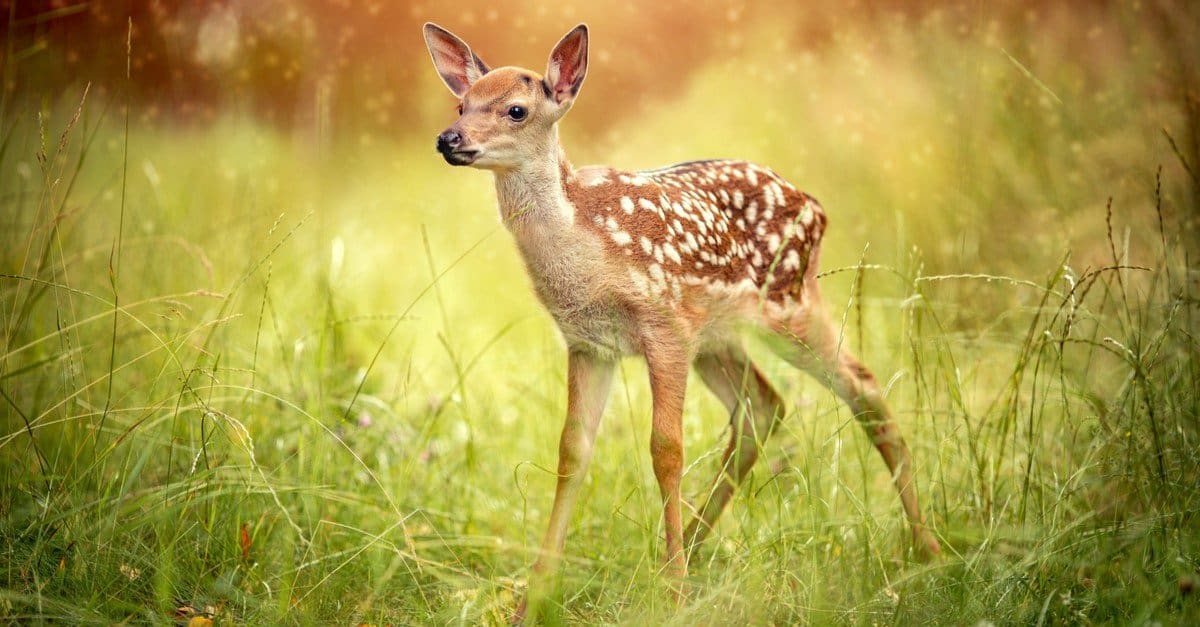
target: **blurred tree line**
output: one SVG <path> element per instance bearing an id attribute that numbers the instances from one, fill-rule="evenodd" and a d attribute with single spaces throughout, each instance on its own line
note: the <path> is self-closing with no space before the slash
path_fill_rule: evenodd
<path id="1" fill-rule="evenodd" d="M 1049 10 L 1037 0 L 1017 0 L 983 8 L 975 2 L 851 1 L 809 5 L 781 0 L 661 0 L 656 2 L 564 0 L 558 3 L 502 3 L 495 0 L 461 0 L 455 3 L 370 0 L 0 0 L 0 24 L 4 104 L 31 98 L 43 102 L 89 81 L 95 100 L 116 94 L 131 101 L 141 122 L 207 123 L 232 110 L 289 131 L 336 136 L 343 132 L 405 133 L 405 121 L 432 105 L 421 80 L 434 81 L 418 26 L 433 19 L 465 37 L 492 66 L 515 64 L 540 69 L 553 42 L 576 22 L 587 21 L 595 32 L 589 88 L 604 95 L 603 105 L 586 107 L 572 118 L 575 126 L 600 131 L 655 99 L 669 99 L 697 67 L 731 58 L 748 46 L 774 46 L 784 55 L 819 49 L 842 29 L 884 20 L 921 20 L 934 15 L 947 31 L 974 38 L 987 22 L 1000 22 L 1021 41 L 1035 41 L 1040 15 Z M 1164 97 L 1175 100 L 1189 113 L 1190 127 L 1176 140 L 1194 165 L 1200 152 L 1200 60 L 1195 39 L 1200 32 L 1198 2 L 1136 1 L 1138 12 L 1169 49 L 1178 51 L 1163 70 Z M 1112 19 L 1130 4 L 1119 0 L 1092 0 L 1065 9 L 1079 15 L 1080 33 L 1056 33 L 1074 57 L 1069 61 L 1087 66 L 1087 48 L 1069 43 L 1072 37 L 1083 39 L 1083 20 Z M 753 24 L 787 24 L 788 41 L 755 42 Z M 1023 59 L 1036 53 L 1013 49 Z"/>

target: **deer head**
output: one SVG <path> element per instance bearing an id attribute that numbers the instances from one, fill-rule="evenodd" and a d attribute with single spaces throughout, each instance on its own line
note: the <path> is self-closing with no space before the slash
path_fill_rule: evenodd
<path id="1" fill-rule="evenodd" d="M 458 119 L 437 137 L 437 149 L 450 165 L 464 165 L 493 170 L 519 169 L 523 164 L 551 155 L 557 143 L 556 124 L 571 107 L 582 85 L 587 69 L 588 30 L 582 23 L 564 36 L 551 52 L 545 75 L 517 67 L 490 69 L 463 40 L 435 24 L 427 23 L 424 27 L 424 36 L 435 67 L 448 88 L 459 100 Z"/>

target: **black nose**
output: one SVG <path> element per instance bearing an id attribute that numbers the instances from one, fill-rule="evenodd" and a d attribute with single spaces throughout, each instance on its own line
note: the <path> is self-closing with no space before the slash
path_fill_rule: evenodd
<path id="1" fill-rule="evenodd" d="M 448 154 L 461 145 L 463 140 L 462 135 L 457 131 L 453 129 L 449 129 L 441 133 L 437 138 L 437 150 L 443 154 Z"/>

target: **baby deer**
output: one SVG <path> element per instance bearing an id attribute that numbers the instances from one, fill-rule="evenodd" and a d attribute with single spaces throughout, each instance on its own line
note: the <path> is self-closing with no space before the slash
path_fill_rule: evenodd
<path id="1" fill-rule="evenodd" d="M 557 570 L 572 510 L 592 455 L 594 440 L 618 359 L 641 354 L 647 361 L 653 404 L 650 450 L 664 508 L 667 572 L 676 578 L 686 575 L 687 555 L 706 535 L 759 455 L 759 446 L 786 413 L 783 400 L 744 352 L 737 331 L 749 327 L 769 334 L 785 360 L 813 375 L 848 403 L 888 466 L 920 552 L 936 555 L 940 546 L 921 518 L 909 452 L 871 372 L 843 347 L 822 301 L 817 280 L 819 243 L 828 221 L 818 202 L 767 168 L 743 161 L 711 160 L 690 162 L 651 171 L 628 172 L 606 167 L 573 168 L 559 144 L 557 126 L 580 91 L 588 66 L 588 30 L 584 24 L 572 29 L 552 50 L 545 76 L 518 67 L 489 68 L 460 38 L 429 22 L 423 32 L 436 69 L 459 101 L 457 121 L 437 137 L 437 149 L 448 163 L 493 171 L 501 216 L 516 241 L 537 294 L 558 325 L 569 349 L 567 414 L 560 441 L 557 488 L 547 531 L 534 567 L 534 576 Z M 683 531 L 680 486 L 683 463 L 682 410 L 689 366 L 731 412 L 732 434 L 719 472 L 698 515 Z"/>

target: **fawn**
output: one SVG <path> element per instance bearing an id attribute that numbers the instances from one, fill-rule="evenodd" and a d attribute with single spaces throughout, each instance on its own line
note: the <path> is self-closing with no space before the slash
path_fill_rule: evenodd
<path id="1" fill-rule="evenodd" d="M 555 319 L 568 347 L 567 414 L 560 441 L 557 488 L 546 534 L 533 570 L 535 577 L 558 569 L 570 517 L 586 471 L 617 360 L 632 354 L 646 358 L 653 400 L 650 452 L 664 507 L 667 573 L 679 579 L 686 575 L 687 556 L 707 534 L 759 454 L 759 447 L 785 413 L 784 402 L 743 350 L 737 331 L 750 326 L 771 336 L 784 359 L 815 376 L 848 403 L 887 464 L 912 530 L 916 550 L 931 556 L 941 549 L 921 517 L 908 449 L 870 371 L 844 348 L 823 304 L 816 278 L 820 239 L 826 227 L 826 214 L 816 201 L 767 168 L 742 161 L 712 160 L 684 163 L 653 171 L 627 172 L 605 167 L 572 168 L 559 143 L 557 125 L 580 91 L 588 66 L 588 29 L 581 24 L 565 35 L 552 51 L 545 76 L 515 66 L 490 69 L 459 37 L 429 22 L 423 33 L 437 72 L 460 102 L 457 121 L 437 137 L 437 149 L 449 164 L 493 171 L 501 216 L 516 241 L 538 297 Z M 680 488 L 683 461 L 682 410 L 689 366 L 731 412 L 732 434 L 706 502 L 684 532 Z"/>

